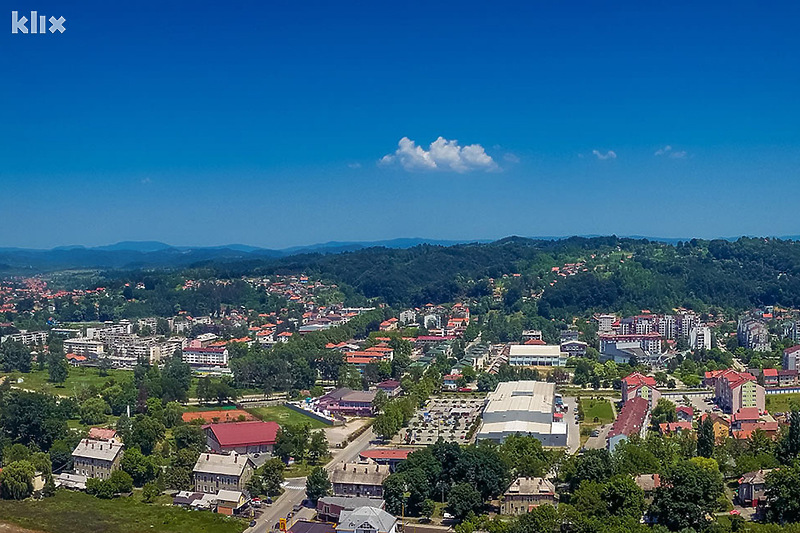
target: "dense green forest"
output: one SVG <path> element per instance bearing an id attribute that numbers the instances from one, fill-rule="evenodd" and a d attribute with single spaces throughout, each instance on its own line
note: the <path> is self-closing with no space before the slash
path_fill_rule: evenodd
<path id="1" fill-rule="evenodd" d="M 509 316 L 519 312 L 528 317 L 566 319 L 596 311 L 635 313 L 644 308 L 660 313 L 682 305 L 703 313 L 712 307 L 734 311 L 761 305 L 800 306 L 800 246 L 793 240 L 742 238 L 734 242 L 722 240 L 669 243 L 611 237 L 590 238 L 575 237 L 559 240 L 535 240 L 513 237 L 491 243 L 444 246 L 422 245 L 407 249 L 372 248 L 337 254 L 306 254 L 274 259 L 200 262 L 187 268 L 128 271 L 107 271 L 94 274 L 84 288 L 108 287 L 106 295 L 73 300 L 55 300 L 55 318 L 61 321 L 108 320 L 146 316 L 170 316 L 181 309 L 197 316 L 217 312 L 226 307 L 242 307 L 268 313 L 292 306 L 282 298 L 265 294 L 240 279 L 244 277 L 303 273 L 336 285 L 336 297 L 353 306 L 381 300 L 396 308 L 469 299 L 475 312 L 483 314 L 495 309 Z M 229 279 L 230 284 L 201 284 L 189 291 L 180 288 L 186 279 L 200 280 Z M 573 265 L 567 276 L 564 272 L 565 265 Z M 314 296 L 324 302 L 323 294 Z"/>
<path id="2" fill-rule="evenodd" d="M 545 317 L 563 317 L 593 310 L 667 310 L 676 306 L 737 308 L 775 304 L 800 307 L 800 247 L 797 242 L 774 239 L 742 238 L 734 242 L 724 240 L 679 242 L 675 244 L 612 237 L 574 238 L 559 240 L 533 240 L 513 237 L 486 244 L 469 244 L 446 247 L 423 245 L 408 249 L 375 248 L 333 255 L 309 254 L 271 260 L 236 262 L 212 262 L 196 265 L 181 274 L 223 278 L 304 272 L 312 276 L 341 283 L 350 298 L 378 298 L 394 306 L 412 306 L 491 296 L 498 287 L 505 303 L 511 305 L 519 300 L 538 299 L 538 312 Z M 560 278 L 551 268 L 577 262 L 585 264 L 575 275 Z M 150 275 L 156 291 L 160 285 L 157 274 Z"/>

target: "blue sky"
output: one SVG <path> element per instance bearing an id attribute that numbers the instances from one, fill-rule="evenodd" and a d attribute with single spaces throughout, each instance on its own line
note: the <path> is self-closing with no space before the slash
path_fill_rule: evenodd
<path id="1" fill-rule="evenodd" d="M 669 237 L 800 234 L 796 213 L 800 189 L 800 4 L 788 1 L 765 8 L 757 2 L 329 2 L 172 2 L 166 7 L 149 0 L 124 3 L 17 0 L 4 3 L 6 21 L 13 10 L 66 17 L 64 34 L 12 35 L 7 22 L 0 33 L 0 175 L 3 193 L 0 215 L 0 246 L 46 247 L 70 244 L 98 245 L 124 240 L 156 240 L 183 245 L 249 244 L 279 248 L 335 240 L 371 240 L 417 236 L 446 239 L 497 238 L 509 235 L 633 234 Z"/>

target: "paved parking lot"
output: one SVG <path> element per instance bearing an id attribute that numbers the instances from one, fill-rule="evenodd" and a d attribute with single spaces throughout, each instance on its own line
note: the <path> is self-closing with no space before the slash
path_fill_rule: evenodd
<path id="1" fill-rule="evenodd" d="M 469 431 L 480 417 L 485 404 L 485 398 L 433 398 L 428 401 L 425 406 L 417 411 L 409 423 L 407 428 L 403 428 L 393 440 L 393 444 L 429 445 L 435 443 L 440 437 L 446 442 L 454 442 L 460 444 L 468 444 L 475 438 L 469 436 Z"/>

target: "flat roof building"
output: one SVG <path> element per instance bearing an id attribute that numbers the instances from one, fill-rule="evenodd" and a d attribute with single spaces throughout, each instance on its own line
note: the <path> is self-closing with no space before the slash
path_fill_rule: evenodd
<path id="1" fill-rule="evenodd" d="M 508 363 L 511 366 L 542 366 L 547 367 L 562 366 L 566 366 L 568 354 L 562 350 L 561 345 L 548 345 L 524 344 L 522 345 L 511 345 L 509 350 Z"/>
<path id="2" fill-rule="evenodd" d="M 534 436 L 546 446 L 567 446 L 567 425 L 562 421 L 554 421 L 555 395 L 555 384 L 541 381 L 514 381 L 499 383 L 495 391 L 487 396 L 487 404 L 484 410 L 482 423 L 477 438 L 502 441 L 510 435 L 517 434 Z"/>

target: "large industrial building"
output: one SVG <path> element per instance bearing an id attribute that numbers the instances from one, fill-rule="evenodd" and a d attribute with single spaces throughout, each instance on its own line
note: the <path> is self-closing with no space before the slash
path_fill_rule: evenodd
<path id="1" fill-rule="evenodd" d="M 510 435 L 517 434 L 534 436 L 546 446 L 567 446 L 567 424 L 562 421 L 554 421 L 555 409 L 555 384 L 541 381 L 515 381 L 499 383 L 495 391 L 489 394 L 487 398 L 488 402 L 484 410 L 482 424 L 476 438 L 502 441 Z"/>

